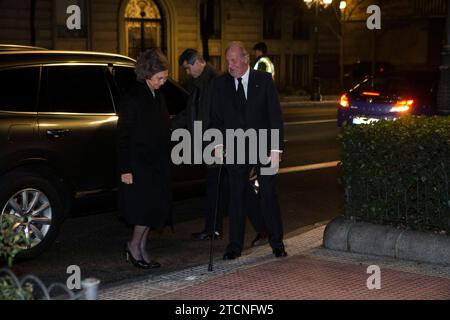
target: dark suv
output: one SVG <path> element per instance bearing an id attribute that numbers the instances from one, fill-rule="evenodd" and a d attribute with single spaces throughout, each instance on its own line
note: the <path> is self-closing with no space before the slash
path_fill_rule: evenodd
<path id="1" fill-rule="evenodd" d="M 0 218 L 10 214 L 20 217 L 22 222 L 14 227 L 24 231 L 28 240 L 28 247 L 22 252 L 21 257 L 33 257 L 45 250 L 55 237 L 60 223 L 71 211 L 71 206 L 83 197 L 115 192 L 117 185 L 116 156 L 116 124 L 120 96 L 137 81 L 134 72 L 135 60 L 115 54 L 42 50 L 5 51 L 0 54 Z M 177 114 L 185 105 L 187 93 L 173 81 L 169 81 L 162 87 L 171 114 Z M 202 181 L 201 173 L 195 168 L 174 167 L 174 186 Z"/>

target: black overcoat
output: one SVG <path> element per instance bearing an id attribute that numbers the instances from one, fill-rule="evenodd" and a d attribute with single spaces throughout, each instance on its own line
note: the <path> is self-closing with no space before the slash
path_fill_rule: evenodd
<path id="1" fill-rule="evenodd" d="M 170 137 L 169 124 L 169 115 L 162 94 L 155 90 L 155 97 L 146 83 L 139 83 L 128 92 L 122 99 L 120 104 L 118 126 L 118 158 L 119 180 L 119 212 L 128 224 L 146 226 L 153 228 L 160 228 L 171 222 L 171 203 L 172 199 L 171 188 L 169 141 Z M 120 175 L 126 173 L 133 173 L 133 184 L 129 185 L 120 182 Z"/>
<path id="2" fill-rule="evenodd" d="M 278 130 L 278 137 L 277 146 L 271 146 L 270 131 L 267 131 L 267 139 L 266 143 L 267 147 L 263 152 L 269 156 L 271 149 L 284 150 L 284 130 L 281 109 L 276 89 L 270 73 L 250 69 L 247 97 L 247 103 L 242 111 L 238 103 L 234 78 L 227 73 L 220 76 L 214 79 L 212 91 L 210 128 L 219 129 L 222 133 L 226 146 L 226 129 L 255 129 L 257 133 L 261 129 L 274 130 Z M 259 154 L 259 143 L 257 143 L 257 154 Z M 226 162 L 231 159 L 225 159 Z"/>

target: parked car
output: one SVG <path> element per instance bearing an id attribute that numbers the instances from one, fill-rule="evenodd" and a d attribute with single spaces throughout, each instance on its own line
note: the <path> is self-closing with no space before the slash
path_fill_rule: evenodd
<path id="1" fill-rule="evenodd" d="M 0 218 L 10 214 L 23 219 L 16 229 L 24 231 L 29 244 L 20 255 L 25 258 L 34 257 L 43 252 L 54 240 L 61 222 L 69 215 L 74 204 L 81 199 L 115 193 L 117 189 L 118 174 L 116 167 L 116 134 L 117 112 L 121 95 L 137 81 L 134 71 L 135 60 L 116 54 L 43 50 L 0 51 Z M 176 82 L 169 80 L 161 89 L 166 98 L 170 115 L 174 115 L 183 109 L 188 95 Z M 173 176 L 175 188 L 197 183 L 203 179 L 203 171 L 194 165 L 190 167 L 174 166 Z"/>
<path id="2" fill-rule="evenodd" d="M 396 72 L 373 78 L 368 77 L 347 92 L 341 96 L 338 108 L 337 119 L 338 126 L 345 124 L 355 125 L 370 123 L 381 119 L 392 120 L 408 114 L 419 115 L 430 115 L 435 114 L 436 109 L 438 78 L 438 72 Z"/>

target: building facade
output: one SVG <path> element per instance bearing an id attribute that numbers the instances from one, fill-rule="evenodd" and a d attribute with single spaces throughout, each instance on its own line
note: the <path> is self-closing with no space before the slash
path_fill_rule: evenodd
<path id="1" fill-rule="evenodd" d="M 311 77 L 313 46 L 311 44 L 311 32 L 310 15 L 302 1 L 295 0 L 54 0 L 0 0 L 0 42 L 39 46 L 51 49 L 68 50 L 89 50 L 124 54 L 136 58 L 142 47 L 160 46 L 167 55 L 172 66 L 171 73 L 172 77 L 183 80 L 184 73 L 178 66 L 178 56 L 187 47 L 195 48 L 209 56 L 210 62 L 220 69 L 225 70 L 224 50 L 229 42 L 235 40 L 243 41 L 250 52 L 255 43 L 265 40 L 269 49 L 268 53 L 275 65 L 277 72 L 276 84 L 280 89 L 293 88 L 309 88 Z M 329 38 L 323 47 L 326 55 L 338 57 L 339 50 L 338 39 L 327 33 Z M 68 30 L 67 22 L 74 20 L 71 5 L 76 5 L 80 8 L 81 29 Z M 141 42 L 141 33 L 144 29 L 144 43 Z"/>
<path id="2" fill-rule="evenodd" d="M 225 71 L 224 51 L 229 42 L 235 40 L 243 41 L 250 52 L 255 43 L 263 41 L 268 45 L 269 56 L 274 63 L 276 71 L 276 84 L 282 90 L 293 93 L 302 93 L 310 90 L 313 73 L 313 57 L 317 51 L 318 63 L 315 71 L 321 79 L 323 93 L 336 93 L 341 89 L 338 79 L 342 75 L 344 67 L 358 61 L 370 61 L 374 59 L 405 68 L 439 66 L 447 5 L 447 0 L 347 0 L 345 9 L 339 10 L 340 1 L 336 0 L 328 8 L 320 7 L 315 16 L 314 6 L 308 9 L 303 0 L 0 0 L 0 43 L 32 45 L 61 50 L 88 50 L 118 53 L 136 58 L 142 47 L 160 46 L 167 55 L 172 66 L 170 75 L 177 80 L 183 80 L 184 72 L 178 65 L 178 57 L 185 48 L 191 47 L 203 52 L 218 69 Z M 373 31 L 366 28 L 367 7 L 374 4 L 381 8 L 381 29 Z M 80 28 L 71 31 L 66 24 L 73 20 L 73 4 L 80 8 Z M 314 25 L 318 26 L 317 49 Z"/>
<path id="3" fill-rule="evenodd" d="M 402 69 L 424 69 L 437 68 L 441 62 L 441 53 L 443 45 L 445 26 L 445 19 L 447 15 L 447 0 L 353 0 L 347 2 L 347 7 L 342 17 L 343 33 L 343 57 L 345 65 L 360 61 L 370 61 L 374 58 L 378 61 L 387 62 Z M 381 10 L 381 29 L 371 30 L 367 29 L 366 21 L 369 16 L 366 9 L 371 5 L 378 5 Z"/>

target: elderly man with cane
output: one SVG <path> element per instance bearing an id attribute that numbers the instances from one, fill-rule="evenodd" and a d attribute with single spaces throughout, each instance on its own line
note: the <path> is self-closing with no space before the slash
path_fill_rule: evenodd
<path id="1" fill-rule="evenodd" d="M 269 236 L 269 242 L 276 257 L 282 257 L 287 256 L 283 242 L 283 232 L 281 216 L 276 191 L 276 174 L 267 174 L 268 169 L 278 168 L 283 148 L 283 126 L 280 103 L 271 75 L 267 73 L 254 70 L 249 67 L 249 56 L 242 42 L 232 42 L 226 50 L 226 59 L 228 67 L 228 73 L 215 79 L 212 90 L 210 127 L 221 131 L 224 137 L 227 130 L 244 130 L 253 129 L 258 132 L 262 129 L 277 133 L 278 139 L 275 144 L 271 138 L 267 149 L 262 151 L 267 154 L 267 162 L 260 159 L 256 165 L 260 188 L 258 197 L 259 209 Z M 243 249 L 246 213 L 245 194 L 248 181 L 250 166 L 248 151 L 253 148 L 247 143 L 244 150 L 240 150 L 233 147 L 233 150 L 224 150 L 228 154 L 233 153 L 233 157 L 227 156 L 223 159 L 224 149 L 224 145 L 218 145 L 215 149 L 215 155 L 224 160 L 229 177 L 230 191 L 230 202 L 229 206 L 230 224 L 229 243 L 222 259 L 228 260 L 240 257 Z M 245 163 L 240 163 L 234 158 L 242 158 L 238 153 L 244 151 Z M 225 141 L 226 149 L 230 141 Z"/>

